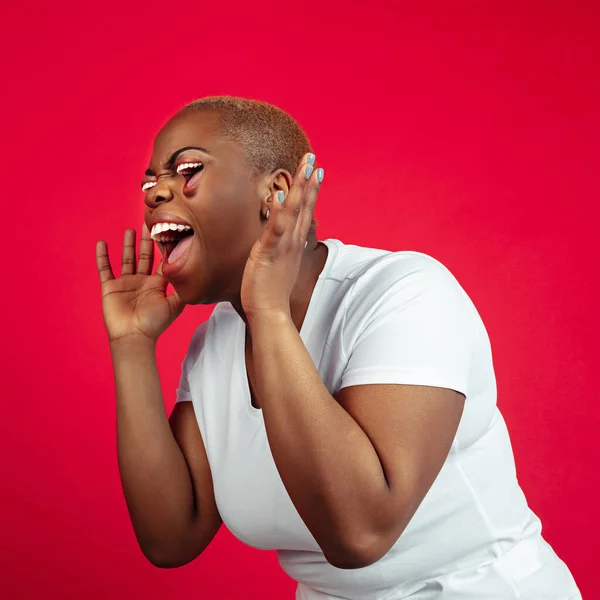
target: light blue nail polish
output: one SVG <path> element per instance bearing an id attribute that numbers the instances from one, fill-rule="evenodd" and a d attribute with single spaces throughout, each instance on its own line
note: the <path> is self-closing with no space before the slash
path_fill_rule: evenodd
<path id="1" fill-rule="evenodd" d="M 306 180 L 308 180 L 310 177 L 313 171 L 314 167 L 310 165 L 309 164 L 306 168 L 305 175 Z"/>
<path id="2" fill-rule="evenodd" d="M 285 198 L 284 192 L 280 190 L 280 191 L 277 192 L 277 198 L 280 204 L 284 202 L 284 196 Z"/>
<path id="3" fill-rule="evenodd" d="M 307 161 L 309 165 L 314 165 L 315 161 L 315 155 L 311 153 L 310 153 L 307 158 Z"/>
<path id="4" fill-rule="evenodd" d="M 320 184 L 323 180 L 324 176 L 324 172 L 323 168 L 319 168 L 318 170 L 317 168 L 317 179 Z"/>

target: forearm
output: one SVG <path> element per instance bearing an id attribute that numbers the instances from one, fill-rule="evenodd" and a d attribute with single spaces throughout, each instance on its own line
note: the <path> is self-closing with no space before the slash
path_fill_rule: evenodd
<path id="1" fill-rule="evenodd" d="M 250 322 L 257 394 L 261 400 L 265 425 L 273 457 L 283 482 L 297 510 L 330 562 L 339 566 L 358 548 L 368 548 L 373 542 L 374 520 L 391 496 L 379 458 L 368 437 L 355 421 L 334 399 L 325 386 L 291 319 L 272 314 Z"/>
<path id="2" fill-rule="evenodd" d="M 185 459 L 172 433 L 165 410 L 156 361 L 154 343 L 122 342 L 111 345 L 115 377 L 117 408 L 117 445 L 119 469 L 124 493 L 133 527 L 142 550 L 149 559 L 165 556 L 173 556 L 181 550 L 192 522 L 196 518 L 192 483 Z"/>

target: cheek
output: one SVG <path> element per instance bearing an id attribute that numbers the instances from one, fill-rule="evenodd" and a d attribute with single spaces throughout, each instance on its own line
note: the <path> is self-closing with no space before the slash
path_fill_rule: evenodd
<path id="1" fill-rule="evenodd" d="M 247 237 L 256 237 L 260 232 L 254 232 L 255 227 L 260 227 L 260 202 L 257 198 L 255 189 L 246 178 L 230 173 L 226 175 L 220 172 L 207 170 L 195 175 L 187 184 L 195 184 L 186 186 L 186 194 L 190 199 L 189 207 L 194 215 L 204 238 L 217 242 L 221 238 L 226 238 L 229 245 L 234 239 L 243 244 Z M 198 175 L 199 185 L 192 180 Z"/>

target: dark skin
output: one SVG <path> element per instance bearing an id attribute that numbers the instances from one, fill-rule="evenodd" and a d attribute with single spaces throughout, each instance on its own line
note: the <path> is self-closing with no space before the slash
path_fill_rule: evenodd
<path id="1" fill-rule="evenodd" d="M 248 322 L 239 296 L 244 269 L 251 249 L 265 226 L 265 215 L 274 193 L 280 190 L 288 195 L 293 176 L 282 168 L 268 174 L 257 173 L 248 165 L 242 149 L 237 143 L 224 139 L 219 133 L 219 114 L 213 110 L 198 110 L 178 114 L 165 125 L 156 138 L 148 170 L 154 174 L 144 177 L 143 183 L 156 182 L 146 195 L 147 219 L 156 211 L 167 211 L 182 217 L 193 226 L 195 236 L 193 252 L 183 269 L 170 280 L 178 295 L 186 304 L 230 302 L 243 320 Z M 300 330 L 318 277 L 326 261 L 327 249 L 312 233 L 308 238 L 296 283 L 290 296 L 290 313 L 295 326 Z M 190 192 L 172 167 L 183 162 L 191 163 L 195 161 L 203 162 L 202 184 Z M 246 329 L 246 362 L 253 407 L 261 406 L 254 393 L 253 357 L 250 328 Z M 201 147 L 208 150 L 209 154 L 193 149 L 186 150 L 179 154 L 173 164 L 169 164 L 169 158 L 180 148 Z"/>
<path id="2" fill-rule="evenodd" d="M 299 334 L 317 278 L 324 265 L 328 250 L 308 232 L 319 186 L 314 177 L 305 180 L 306 156 L 294 177 L 282 169 L 269 174 L 253 174 L 239 146 L 220 137 L 215 113 L 176 115 L 157 136 L 150 166 L 153 186 L 148 190 L 146 220 L 149 226 L 160 211 L 175 213 L 194 228 L 194 238 L 186 259 L 151 275 L 153 243 L 145 227 L 136 271 L 134 230 L 126 232 L 121 278 L 114 279 L 104 241 L 97 244 L 97 261 L 102 285 L 104 317 L 111 345 L 127 358 L 117 377 L 124 400 L 139 393 L 140 377 L 155 360 L 144 348 L 155 342 L 187 304 L 230 301 L 247 324 L 246 360 L 250 382 L 260 402 L 273 459 L 291 500 L 330 563 L 339 568 L 360 568 L 374 563 L 391 549 L 425 496 L 446 459 L 461 418 L 465 397 L 454 390 L 430 386 L 378 384 L 349 386 L 330 394 Z M 187 150 L 177 160 L 207 163 L 201 184 L 188 180 L 166 163 L 177 149 L 199 145 L 209 151 Z M 129 486 L 141 506 L 148 496 L 136 481 Z M 165 427 L 156 399 L 153 407 L 157 430 Z M 154 387 L 140 394 L 141 399 L 156 391 L 157 376 L 153 365 Z M 284 191 L 285 203 L 274 205 L 275 194 Z M 140 520 L 140 528 L 156 521 L 156 515 Z M 168 280 L 176 292 L 165 296 Z M 260 217 L 270 207 L 269 222 Z M 208 473 L 206 460 L 197 470 Z M 194 428 L 196 448 L 202 447 Z M 138 424 L 137 412 L 128 422 Z M 216 512 L 211 494 L 211 509 L 205 513 Z M 135 454 L 128 465 L 140 460 Z M 163 433 L 165 445 L 172 440 Z M 138 471 L 130 467 L 131 479 Z"/>
<path id="3" fill-rule="evenodd" d="M 181 216 L 193 226 L 195 234 L 193 253 L 183 269 L 170 281 L 181 299 L 187 304 L 210 304 L 227 301 L 232 304 L 242 319 L 247 320 L 240 299 L 240 289 L 244 270 L 250 251 L 266 224 L 264 216 L 272 201 L 273 194 L 281 189 L 287 196 L 292 182 L 292 175 L 284 169 L 278 169 L 271 173 L 256 174 L 247 162 L 242 148 L 235 142 L 224 139 L 219 132 L 217 111 L 205 109 L 180 113 L 168 122 L 156 138 L 148 169 L 156 174 L 143 180 L 158 182 L 146 193 L 147 219 L 156 211 L 166 211 Z M 318 242 L 312 232 L 303 257 L 296 285 L 290 297 L 291 318 L 300 330 L 315 284 L 327 257 L 327 246 Z M 169 157 L 178 149 L 197 145 L 210 151 L 209 155 L 197 150 L 186 150 L 178 156 L 176 163 L 201 161 L 205 164 L 202 183 L 190 194 L 185 193 L 183 178 L 166 167 Z"/>

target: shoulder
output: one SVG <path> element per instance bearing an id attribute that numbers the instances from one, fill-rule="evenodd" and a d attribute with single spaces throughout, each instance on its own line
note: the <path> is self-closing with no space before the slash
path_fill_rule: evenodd
<path id="1" fill-rule="evenodd" d="M 393 251 L 341 243 L 338 239 L 325 240 L 330 251 L 334 253 L 334 264 L 327 276 L 332 279 L 349 281 L 355 291 L 375 285 L 380 288 L 396 283 L 419 280 L 424 282 L 435 279 L 457 285 L 458 283 L 448 268 L 440 261 L 432 256 L 425 253 L 411 250 Z"/>
<path id="2" fill-rule="evenodd" d="M 183 364 L 184 370 L 189 371 L 196 362 L 204 349 L 208 321 L 205 321 L 198 326 L 194 332 L 189 343 L 184 359 Z"/>
<path id="3" fill-rule="evenodd" d="M 378 256 L 367 262 L 356 272 L 349 293 L 348 310 L 350 314 L 372 314 L 382 310 L 409 307 L 412 311 L 421 306 L 424 310 L 461 310 L 476 316 L 475 308 L 469 296 L 451 271 L 440 261 L 425 253 L 413 251 L 397 251 Z"/>
<path id="4" fill-rule="evenodd" d="M 402 251 L 389 253 L 376 259 L 356 277 L 350 290 L 341 328 L 341 354 L 348 359 L 340 388 L 364 384 L 407 384 L 448 388 L 467 395 L 469 383 L 471 357 L 481 328 L 479 315 L 469 297 L 448 268 L 435 258 L 419 252 Z"/>
<path id="5" fill-rule="evenodd" d="M 219 303 L 215 307 L 209 318 L 198 326 L 194 332 L 189 343 L 187 354 L 191 359 L 195 359 L 201 354 L 205 347 L 210 344 L 212 339 L 224 339 L 230 336 L 233 330 L 233 326 L 239 317 L 229 303 Z M 229 335 L 226 331 L 229 330 Z"/>
<path id="6" fill-rule="evenodd" d="M 437 277 L 455 279 L 447 267 L 441 262 L 432 256 L 421 252 L 405 250 L 401 251 L 390 252 L 376 257 L 367 263 L 363 267 L 356 275 L 356 285 L 374 284 L 387 285 L 402 281 L 408 278 L 423 280 Z"/>

